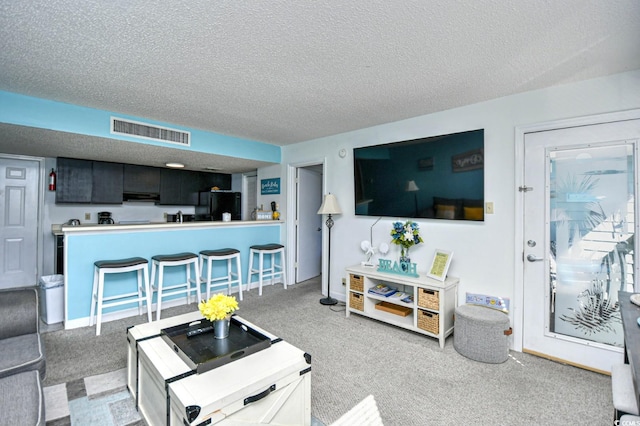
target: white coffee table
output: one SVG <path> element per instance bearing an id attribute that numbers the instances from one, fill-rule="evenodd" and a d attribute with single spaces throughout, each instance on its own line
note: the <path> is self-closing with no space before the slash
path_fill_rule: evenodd
<path id="1" fill-rule="evenodd" d="M 201 318 L 199 311 L 129 328 L 128 333 L 129 348 L 128 367 L 129 377 L 128 386 L 136 401 L 141 414 L 150 425 L 251 424 L 310 425 L 311 419 L 310 399 L 311 379 L 310 355 L 236 315 L 236 319 L 270 338 L 273 344 L 268 348 L 200 374 L 195 374 L 190 368 L 159 335 L 161 329 L 187 323 Z"/>

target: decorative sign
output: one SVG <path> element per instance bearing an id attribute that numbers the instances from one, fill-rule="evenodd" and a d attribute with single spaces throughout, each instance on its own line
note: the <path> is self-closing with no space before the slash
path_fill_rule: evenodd
<path id="1" fill-rule="evenodd" d="M 280 178 L 273 178 L 269 179 L 261 179 L 261 195 L 270 194 L 280 194 Z"/>
<path id="2" fill-rule="evenodd" d="M 471 304 L 483 306 L 491 308 L 505 312 L 508 312 L 510 303 L 510 299 L 480 294 L 466 293 L 466 303 Z"/>
<path id="3" fill-rule="evenodd" d="M 394 261 L 386 259 L 379 259 L 379 263 L 377 271 L 415 277 L 419 276 L 417 272 L 417 264 L 415 263 Z"/>
<path id="4" fill-rule="evenodd" d="M 464 172 L 479 169 L 483 169 L 484 165 L 484 149 L 479 149 L 471 151 L 456 155 L 452 157 L 452 168 L 453 172 Z"/>

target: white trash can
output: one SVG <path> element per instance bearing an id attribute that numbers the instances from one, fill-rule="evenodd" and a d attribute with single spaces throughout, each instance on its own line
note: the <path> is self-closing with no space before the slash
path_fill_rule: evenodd
<path id="1" fill-rule="evenodd" d="M 40 316 L 46 324 L 56 324 L 64 321 L 64 275 L 56 274 L 58 275 L 41 276 L 39 283 Z"/>

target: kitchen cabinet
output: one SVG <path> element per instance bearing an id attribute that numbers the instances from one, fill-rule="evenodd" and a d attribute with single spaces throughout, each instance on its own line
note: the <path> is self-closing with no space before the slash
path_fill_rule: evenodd
<path id="1" fill-rule="evenodd" d="M 182 192 L 180 183 L 180 179 L 182 171 L 181 170 L 167 169 L 162 169 L 160 175 L 160 200 L 159 204 L 164 205 L 182 205 Z"/>
<path id="2" fill-rule="evenodd" d="M 201 173 L 193 171 L 188 171 L 169 169 L 162 169 L 160 175 L 160 200 L 159 204 L 164 205 L 197 205 L 198 192 L 201 188 Z"/>
<path id="3" fill-rule="evenodd" d="M 126 197 L 122 194 L 156 194 L 156 198 L 150 197 L 157 201 L 157 194 L 161 194 L 159 204 L 193 206 L 197 205 L 199 191 L 207 190 L 215 186 L 222 190 L 231 190 L 231 174 L 165 169 L 156 167 L 66 158 L 57 158 L 57 180 L 56 203 L 109 204 L 121 204 Z"/>
<path id="4" fill-rule="evenodd" d="M 209 190 L 212 186 L 217 186 L 222 190 L 231 190 L 231 175 L 216 173 L 189 171 L 169 169 L 162 169 L 160 176 L 160 205 L 198 205 L 198 191 Z"/>
<path id="5" fill-rule="evenodd" d="M 92 197 L 92 185 L 93 181 L 92 166 L 92 161 L 88 160 L 65 158 L 57 158 L 56 203 L 91 203 Z"/>
<path id="6" fill-rule="evenodd" d="M 160 168 L 136 165 L 124 164 L 123 185 L 123 193 L 159 193 L 160 189 Z"/>
<path id="7" fill-rule="evenodd" d="M 123 200 L 123 164 L 117 163 L 93 161 L 91 203 L 94 204 L 122 204 Z"/>
<path id="8" fill-rule="evenodd" d="M 183 171 L 180 179 L 181 189 L 182 198 L 186 205 L 194 205 L 194 206 L 198 204 L 198 199 L 199 191 L 203 189 L 202 176 L 207 173 L 204 173 L 192 171 Z"/>
<path id="9" fill-rule="evenodd" d="M 202 189 L 210 189 L 215 186 L 220 190 L 231 190 L 231 175 L 222 173 L 202 173 Z"/>

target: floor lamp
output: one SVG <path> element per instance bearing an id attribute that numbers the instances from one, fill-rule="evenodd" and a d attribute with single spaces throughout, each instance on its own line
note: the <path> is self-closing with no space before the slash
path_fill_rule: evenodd
<path id="1" fill-rule="evenodd" d="M 327 279 L 328 288 L 327 297 L 320 299 L 320 303 L 324 305 L 333 305 L 337 304 L 337 300 L 332 298 L 330 295 L 330 282 L 331 278 L 330 273 L 331 251 L 331 229 L 334 223 L 332 215 L 342 213 L 335 195 L 330 193 L 325 196 L 323 202 L 317 213 L 321 215 L 328 215 L 326 222 L 326 224 L 329 230 L 328 236 Z"/>
<path id="2" fill-rule="evenodd" d="M 414 193 L 415 205 L 415 216 L 417 217 L 418 213 L 418 209 L 417 192 L 419 189 L 416 184 L 417 183 L 413 180 L 409 180 L 411 181 L 407 181 L 405 188 L 406 193 L 407 192 L 412 192 Z"/>

